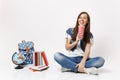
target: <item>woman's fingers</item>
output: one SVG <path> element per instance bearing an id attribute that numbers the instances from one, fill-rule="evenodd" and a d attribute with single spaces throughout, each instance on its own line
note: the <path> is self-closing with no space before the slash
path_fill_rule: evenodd
<path id="1" fill-rule="evenodd" d="M 81 40 L 83 38 L 82 34 L 78 34 L 77 37 L 78 40 Z"/>

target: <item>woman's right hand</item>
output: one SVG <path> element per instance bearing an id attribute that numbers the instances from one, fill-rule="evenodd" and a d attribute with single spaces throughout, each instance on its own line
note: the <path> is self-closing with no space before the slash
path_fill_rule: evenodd
<path id="1" fill-rule="evenodd" d="M 80 34 L 77 34 L 76 39 L 76 41 L 78 41 L 82 39 L 84 37 Z"/>

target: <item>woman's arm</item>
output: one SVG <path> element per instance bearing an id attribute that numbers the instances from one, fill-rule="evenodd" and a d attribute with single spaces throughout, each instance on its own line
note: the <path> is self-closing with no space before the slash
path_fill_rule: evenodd
<path id="1" fill-rule="evenodd" d="M 78 71 L 83 72 L 84 72 L 85 64 L 85 63 L 88 58 L 90 53 L 91 45 L 92 44 L 88 43 L 86 45 L 85 52 L 83 58 L 79 64 L 78 65 Z"/>
<path id="2" fill-rule="evenodd" d="M 67 38 L 66 37 L 66 41 L 65 46 L 66 50 L 71 50 L 75 45 L 76 47 L 76 45 L 78 42 L 78 40 L 74 41 L 75 42 L 70 43 L 71 39 Z"/>
<path id="3" fill-rule="evenodd" d="M 76 39 L 75 41 L 71 43 L 70 40 L 71 42 L 71 38 L 66 38 L 66 41 L 65 46 L 66 50 L 70 50 L 76 46 L 80 39 L 81 41 L 82 37 L 80 34 L 77 34 Z"/>
<path id="4" fill-rule="evenodd" d="M 91 45 L 92 44 L 88 43 L 86 45 L 85 52 L 83 58 L 81 62 L 84 63 L 85 63 L 88 58 L 90 53 Z"/>

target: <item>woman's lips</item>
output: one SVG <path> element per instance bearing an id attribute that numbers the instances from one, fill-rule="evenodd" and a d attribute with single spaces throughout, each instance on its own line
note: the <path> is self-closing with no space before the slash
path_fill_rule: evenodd
<path id="1" fill-rule="evenodd" d="M 84 21 L 79 21 L 79 24 L 84 24 Z"/>

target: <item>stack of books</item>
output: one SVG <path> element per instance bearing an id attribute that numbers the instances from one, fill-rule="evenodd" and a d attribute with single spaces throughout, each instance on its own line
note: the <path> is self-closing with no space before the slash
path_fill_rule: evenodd
<path id="1" fill-rule="evenodd" d="M 49 68 L 49 65 L 45 52 L 43 51 L 39 52 L 35 52 L 33 55 L 33 62 L 34 66 L 29 68 L 30 70 L 35 71 L 41 71 L 45 70 Z"/>

